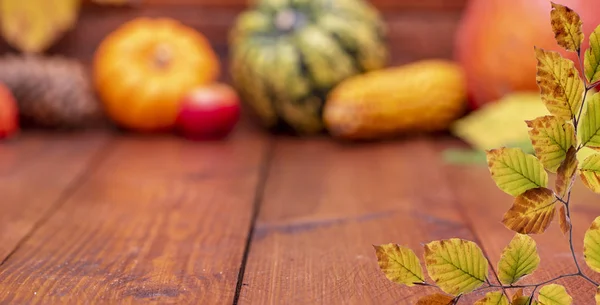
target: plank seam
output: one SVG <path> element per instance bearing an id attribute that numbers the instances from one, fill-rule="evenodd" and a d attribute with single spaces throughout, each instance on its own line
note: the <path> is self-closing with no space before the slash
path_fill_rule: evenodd
<path id="1" fill-rule="evenodd" d="M 450 192 L 452 195 L 452 203 L 456 208 L 460 215 L 463 220 L 466 227 L 473 235 L 474 241 L 478 244 L 482 251 L 494 276 L 494 280 L 499 278 L 496 271 L 494 264 L 490 261 L 489 257 L 480 237 L 478 231 L 476 231 L 470 217 L 464 213 L 463 206 L 459 203 L 457 191 L 454 189 L 453 185 L 452 180 L 448 173 L 448 169 L 445 165 L 443 172 L 444 179 L 448 184 Z"/>
<path id="2" fill-rule="evenodd" d="M 244 279 L 245 269 L 248 259 L 258 217 L 266 186 L 271 166 L 274 153 L 274 141 L 271 139 L 268 144 L 261 165 L 259 176 L 259 180 L 256 187 L 254 200 L 253 201 L 251 222 L 249 228 L 249 232 L 246 241 L 237 281 L 236 288 L 233 301 L 233 305 L 237 305 L 240 297 Z"/>
<path id="3" fill-rule="evenodd" d="M 89 178 L 106 158 L 109 154 L 109 149 L 112 145 L 112 138 L 102 147 L 97 150 L 86 164 L 89 165 L 85 168 L 71 180 L 57 198 L 51 205 L 47 213 L 44 214 L 38 221 L 34 223 L 30 231 L 21 238 L 14 247 L 0 263 L 1 268 L 21 247 L 24 244 L 45 224 L 61 207 Z"/>

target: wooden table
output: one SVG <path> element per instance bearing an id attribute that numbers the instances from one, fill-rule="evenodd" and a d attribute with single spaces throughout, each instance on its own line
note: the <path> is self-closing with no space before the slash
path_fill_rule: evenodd
<path id="1" fill-rule="evenodd" d="M 461 166 L 444 164 L 441 151 L 459 142 L 448 137 L 417 137 L 380 143 L 356 144 L 340 143 L 324 137 L 306 139 L 270 135 L 243 124 L 224 142 L 191 142 L 172 136 L 141 136 L 98 131 L 70 134 L 28 132 L 13 141 L 0 143 L 0 304 L 129 304 L 140 303 L 173 304 L 411 304 L 433 289 L 401 287 L 388 281 L 378 269 L 372 245 L 393 242 L 413 247 L 422 255 L 422 244 L 437 239 L 460 237 L 478 242 L 495 267 L 502 249 L 514 235 L 500 223 L 503 213 L 511 206 L 511 198 L 497 189 L 484 166 Z M 555 222 L 546 234 L 536 237 L 542 258 L 542 267 L 524 283 L 538 282 L 556 274 L 574 270 L 566 241 Z M 581 253 L 583 232 L 600 212 L 600 199 L 578 183 L 574 192 L 575 247 Z M 595 288 L 578 280 L 563 281 L 578 304 L 591 304 Z M 481 292 L 461 304 L 484 296 Z"/>

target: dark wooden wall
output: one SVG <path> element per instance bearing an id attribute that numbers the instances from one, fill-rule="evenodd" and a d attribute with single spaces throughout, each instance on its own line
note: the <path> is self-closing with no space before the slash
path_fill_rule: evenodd
<path id="1" fill-rule="evenodd" d="M 247 0 L 136 0 L 144 2 L 140 5 L 129 7 L 104 7 L 85 2 L 76 28 L 68 33 L 47 52 L 51 54 L 61 54 L 73 57 L 89 63 L 97 46 L 107 33 L 117 28 L 120 24 L 139 16 L 164 16 L 176 18 L 204 33 L 209 39 L 217 51 L 225 58 L 227 50 L 227 34 L 235 18 L 246 6 Z M 424 58 L 437 57 L 451 58 L 454 35 L 458 21 L 467 0 L 370 0 L 382 12 L 389 26 L 390 40 L 389 44 L 393 54 L 393 62 L 397 64 Z M 0 42 L 0 52 L 16 52 L 3 42 Z"/>

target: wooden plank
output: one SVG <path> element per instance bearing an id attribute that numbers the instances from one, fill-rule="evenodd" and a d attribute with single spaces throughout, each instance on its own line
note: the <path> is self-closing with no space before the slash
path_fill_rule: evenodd
<path id="1" fill-rule="evenodd" d="M 501 222 L 504 214 L 511 206 L 513 201 L 512 197 L 499 190 L 495 185 L 485 165 L 479 166 L 464 166 L 446 165 L 442 169 L 446 172 L 450 186 L 455 190 L 457 201 L 464 212 L 469 222 L 494 266 L 496 266 L 502 250 L 510 241 L 515 233 L 505 227 Z M 541 258 L 540 268 L 532 275 L 522 280 L 522 284 L 534 284 L 550 279 L 561 274 L 577 272 L 569 249 L 568 240 L 560 231 L 557 219 L 544 234 L 531 236 L 536 240 Z M 573 212 L 572 219 L 574 226 L 574 245 L 580 264 L 596 281 L 600 281 L 600 276 L 590 271 L 584 263 L 582 251 L 583 239 L 585 231 L 596 216 L 600 215 L 599 197 L 588 190 L 578 181 L 572 192 Z M 590 304 L 597 289 L 582 279 L 567 279 L 557 282 L 566 286 L 569 292 L 574 298 L 574 304 Z M 442 142 L 439 147 L 440 151 L 448 147 L 456 147 L 456 141 Z M 548 185 L 554 186 L 553 174 Z"/>
<path id="2" fill-rule="evenodd" d="M 119 137 L 113 142 L 106 160 L 57 212 L 50 218 L 5 262 L 0 271 L 0 296 L 5 304 L 131 304 L 135 303 L 168 304 L 228 304 L 232 303 L 252 217 L 254 196 L 258 185 L 267 142 L 263 137 L 245 129 L 237 132 L 228 141 L 195 143 L 168 136 L 139 137 L 129 136 Z"/>
<path id="3" fill-rule="evenodd" d="M 108 137 L 100 133 L 86 133 L 79 134 L 62 134 L 30 133 L 24 134 L 13 140 L 2 142 L 0 146 L 0 262 L 4 261 L 31 230 L 56 209 L 69 194 L 77 187 L 80 180 L 85 178 L 87 171 L 98 160 L 102 148 L 106 144 Z"/>
<path id="4" fill-rule="evenodd" d="M 430 143 L 424 140 L 414 140 L 403 142 L 360 145 L 343 145 L 330 140 L 303 140 L 280 138 L 275 146 L 274 155 L 253 237 L 238 304 L 414 304 L 417 299 L 432 289 L 420 288 L 406 288 L 389 282 L 378 269 L 372 245 L 392 242 L 410 246 L 421 256 L 423 242 L 456 236 L 469 239 L 474 239 L 456 208 L 451 190 L 447 186 L 446 179 L 436 167 L 436 157 Z"/>

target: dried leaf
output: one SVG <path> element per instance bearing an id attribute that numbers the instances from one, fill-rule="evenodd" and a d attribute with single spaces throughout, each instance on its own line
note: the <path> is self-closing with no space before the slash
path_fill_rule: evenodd
<path id="1" fill-rule="evenodd" d="M 488 165 L 492 178 L 500 189 L 513 196 L 517 196 L 528 190 L 541 187 L 546 187 L 548 180 L 548 176 L 541 163 L 535 156 L 526 154 L 521 149 L 515 148 L 501 148 L 487 151 L 487 157 Z"/>
<path id="2" fill-rule="evenodd" d="M 559 209 L 559 225 L 561 230 L 563 234 L 567 234 L 571 228 L 571 222 L 569 217 L 566 212 L 566 209 L 564 205 L 561 205 Z"/>
<path id="3" fill-rule="evenodd" d="M 575 52 L 579 52 L 584 38 L 582 31 L 582 22 L 579 15 L 571 9 L 560 4 L 552 3 L 551 18 L 551 23 L 553 31 L 554 31 L 556 40 L 558 44 L 567 50 Z"/>
<path id="4" fill-rule="evenodd" d="M 485 297 L 475 302 L 474 305 L 509 305 L 509 302 L 505 295 L 501 292 L 490 292 L 485 295 Z"/>
<path id="5" fill-rule="evenodd" d="M 453 303 L 454 299 L 452 296 L 444 295 L 445 294 L 436 293 L 436 294 L 425 296 L 421 298 L 417 301 L 416 305 L 449 305 Z"/>
<path id="6" fill-rule="evenodd" d="M 529 132 L 531 141 L 536 153 L 537 158 L 541 161 L 545 168 L 551 172 L 555 172 L 565 158 L 566 154 L 570 147 L 576 145 L 576 140 L 574 127 L 570 122 L 566 122 L 554 116 L 543 116 L 530 121 L 526 121 L 527 126 L 532 129 Z"/>
<path id="7" fill-rule="evenodd" d="M 572 304 L 572 298 L 567 292 L 564 286 L 556 284 L 551 284 L 542 287 L 539 292 L 539 297 L 538 295 L 539 302 L 545 305 L 568 305 Z"/>
<path id="8" fill-rule="evenodd" d="M 581 104 L 584 90 L 584 84 L 579 74 L 572 61 L 562 57 L 558 52 L 548 51 L 536 47 L 535 51 L 538 63 L 537 66 L 537 75 L 536 80 L 541 91 L 542 99 L 550 113 L 565 121 L 570 120 L 577 114 Z"/>
<path id="9" fill-rule="evenodd" d="M 422 267 L 418 258 L 412 250 L 412 249 L 395 244 L 385 244 L 387 245 L 374 246 L 380 268 L 389 280 L 399 284 L 403 284 L 409 286 L 414 286 L 414 283 L 423 283 L 424 279 Z"/>
<path id="10" fill-rule="evenodd" d="M 600 93 L 594 93 L 586 104 L 587 105 L 585 113 L 583 113 L 581 120 L 578 127 L 579 129 L 579 134 L 581 141 L 581 145 L 591 148 L 596 149 L 600 149 Z"/>
<path id="11" fill-rule="evenodd" d="M 600 154 L 593 154 L 586 158 L 583 162 L 580 169 L 580 176 L 585 186 L 594 192 L 600 193 Z"/>
<path id="12" fill-rule="evenodd" d="M 594 82 L 600 81 L 600 26 L 598 26 L 590 36 L 589 41 L 590 47 L 586 51 L 584 55 L 584 69 L 587 80 L 591 83 L 596 83 Z"/>
<path id="13" fill-rule="evenodd" d="M 24 1 L 4 0 L 0 0 L 0 12 L 1 32 L 6 41 L 13 46 L 25 53 L 41 53 L 47 49 L 67 31 L 73 27 L 77 19 L 80 4 L 80 0 L 30 0 Z"/>
<path id="14" fill-rule="evenodd" d="M 502 222 L 508 228 L 518 233 L 525 234 L 539 234 L 545 232 L 553 220 L 555 213 L 555 205 L 556 199 L 552 190 L 545 188 L 535 188 L 527 191 L 521 195 L 515 198 L 513 205 L 504 215 Z"/>
<path id="15" fill-rule="evenodd" d="M 575 178 L 578 164 L 577 155 L 577 151 L 575 147 L 571 146 L 568 150 L 565 158 L 559 167 L 557 171 L 557 177 L 555 183 L 555 189 L 557 194 L 562 198 L 565 196 L 573 183 Z"/>
<path id="16" fill-rule="evenodd" d="M 428 273 L 441 290 L 449 294 L 455 295 L 470 292 L 479 287 L 487 280 L 488 270 L 488 263 L 480 248 L 473 242 L 456 238 L 446 240 L 434 241 L 425 245 L 425 260 Z"/>
<path id="17" fill-rule="evenodd" d="M 523 294 L 523 290 L 522 288 L 518 290 L 517 291 L 513 296 L 511 300 L 511 305 L 529 305 L 530 296 L 524 296 Z M 533 305 L 537 303 L 538 302 L 535 301 L 531 302 L 531 305 Z"/>
<path id="18" fill-rule="evenodd" d="M 516 234 L 511 241 L 503 251 L 497 267 L 499 280 L 502 284 L 509 285 L 513 284 L 520 280 L 523 277 L 535 271 L 540 263 L 540 258 L 538 254 L 535 240 L 527 235 L 520 234 Z"/>
<path id="19" fill-rule="evenodd" d="M 586 232 L 584 238 L 584 256 L 586 263 L 590 268 L 596 272 L 600 272 L 600 215 L 592 223 Z"/>

